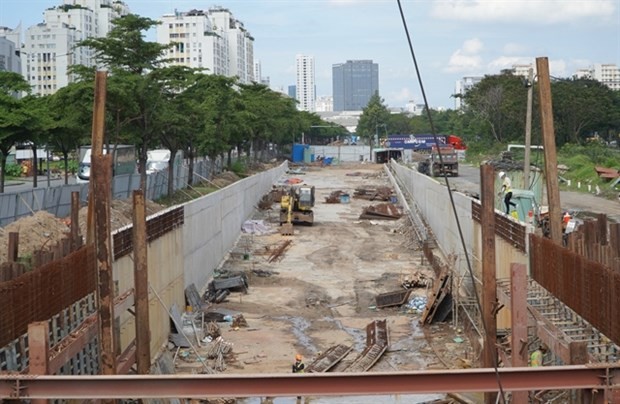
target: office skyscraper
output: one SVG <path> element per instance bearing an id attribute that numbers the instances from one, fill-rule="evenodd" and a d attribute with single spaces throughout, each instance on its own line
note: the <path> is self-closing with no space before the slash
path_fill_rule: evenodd
<path id="1" fill-rule="evenodd" d="M 337 64 L 333 65 L 332 70 L 333 92 L 333 107 L 334 111 L 360 111 L 366 107 L 372 95 L 379 91 L 378 80 L 378 64 L 371 61 L 373 60 L 350 60 L 345 63 Z"/>
<path id="2" fill-rule="evenodd" d="M 315 109 L 315 71 L 314 58 L 311 56 L 297 55 L 296 60 L 296 99 L 298 102 L 298 110 L 307 111 L 313 112 Z"/>

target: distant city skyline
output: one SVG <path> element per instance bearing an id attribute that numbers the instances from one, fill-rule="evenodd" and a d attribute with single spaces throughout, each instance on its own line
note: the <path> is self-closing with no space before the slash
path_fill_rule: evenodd
<path id="1" fill-rule="evenodd" d="M 593 70 L 595 65 L 620 64 L 620 9 L 618 0 L 553 0 L 496 2 L 485 0 L 463 0 L 456 2 L 442 0 L 406 1 L 402 4 L 430 107 L 454 107 L 455 82 L 461 78 L 496 74 L 516 64 L 532 64 L 538 56 L 549 57 L 551 74 L 556 77 L 571 77 L 583 69 Z M 347 60 L 371 59 L 381 66 L 379 85 L 381 96 L 390 107 L 403 107 L 411 101 L 418 105 L 422 100 L 420 90 L 397 5 L 387 0 L 319 0 L 309 1 L 275 0 L 250 1 L 244 0 L 220 0 L 212 3 L 201 0 L 125 0 L 131 12 L 154 19 L 179 11 L 202 10 L 218 5 L 229 9 L 254 37 L 254 58 L 261 60 L 262 75 L 269 77 L 272 87 L 284 89 L 296 82 L 296 54 L 314 55 L 316 96 L 332 95 L 332 65 Z M 0 0 L 0 25 L 15 28 L 21 24 L 22 30 L 42 22 L 44 10 L 61 4 L 61 0 Z M 147 40 L 156 40 L 154 31 L 147 33 Z"/>

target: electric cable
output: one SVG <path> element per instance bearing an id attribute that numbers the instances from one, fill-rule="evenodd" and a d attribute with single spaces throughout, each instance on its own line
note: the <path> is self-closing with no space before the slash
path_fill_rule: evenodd
<path id="1" fill-rule="evenodd" d="M 436 145 L 440 164 L 443 168 L 443 159 L 436 131 L 430 110 L 420 72 L 406 21 L 400 0 L 397 0 L 398 7 L 407 39 L 410 52 L 414 65 L 418 81 L 421 91 L 432 134 Z M 467 252 L 464 236 L 456 208 L 452 191 L 445 170 L 442 170 L 454 216 L 456 221 L 458 232 L 462 247 L 465 252 L 465 257 L 468 270 L 472 283 L 476 303 L 481 315 L 482 326 L 486 335 L 487 325 L 484 319 L 482 308 L 476 285 L 476 283 L 469 256 Z M 498 368 L 497 359 L 496 355 L 493 355 L 493 366 L 499 390 L 498 401 L 501 397 L 501 403 L 506 403 L 505 397 Z"/>

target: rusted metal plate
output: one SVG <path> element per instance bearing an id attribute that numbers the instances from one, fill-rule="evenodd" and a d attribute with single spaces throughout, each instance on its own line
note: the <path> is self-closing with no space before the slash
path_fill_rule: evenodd
<path id="1" fill-rule="evenodd" d="M 407 300 L 412 291 L 410 288 L 406 290 L 399 290 L 397 291 L 384 293 L 376 296 L 376 307 L 381 308 L 393 306 L 398 306 L 404 304 Z"/>
<path id="2" fill-rule="evenodd" d="M 420 321 L 421 324 L 430 324 L 434 321 L 444 321 L 451 310 L 452 303 L 451 298 L 451 277 L 448 272 L 444 272 L 440 277 L 434 289 L 433 294 L 429 300 Z"/>
<path id="3" fill-rule="evenodd" d="M 344 344 L 339 344 L 329 348 L 329 349 L 324 352 L 316 359 L 306 368 L 306 372 L 311 373 L 321 373 L 326 372 L 333 367 L 338 363 L 352 350 L 352 346 L 342 345 Z"/>
<path id="4" fill-rule="evenodd" d="M 617 313 L 618 293 L 616 288 L 620 285 L 620 273 L 598 262 L 593 261 L 554 243 L 548 239 L 532 235 L 530 237 L 530 265 L 532 276 L 538 283 L 591 324 L 598 330 L 616 344 L 620 344 L 620 329 L 617 325 Z"/>
<path id="5" fill-rule="evenodd" d="M 392 204 L 388 203 L 384 203 L 376 205 L 370 206 L 365 208 L 359 218 L 361 219 L 382 220 L 396 220 L 402 217 L 402 213 L 399 208 Z"/>
<path id="6" fill-rule="evenodd" d="M 389 344 L 389 340 L 387 324 L 386 320 L 376 320 L 367 325 L 367 339 L 366 348 L 362 352 L 343 372 L 364 372 L 371 368 L 379 359 L 387 349 Z"/>
<path id="7" fill-rule="evenodd" d="M 518 223 L 502 214 L 495 212 L 495 234 L 499 236 L 516 247 L 519 251 L 526 252 L 526 229 L 524 225 Z M 472 200 L 472 219 L 480 223 L 481 219 L 481 209 L 480 202 Z"/>

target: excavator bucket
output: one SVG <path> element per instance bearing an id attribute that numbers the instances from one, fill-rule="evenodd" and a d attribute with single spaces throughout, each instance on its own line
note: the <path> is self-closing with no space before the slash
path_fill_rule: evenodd
<path id="1" fill-rule="evenodd" d="M 294 232 L 293 223 L 289 222 L 282 224 L 280 230 L 281 235 L 286 236 L 290 236 L 294 235 Z"/>

